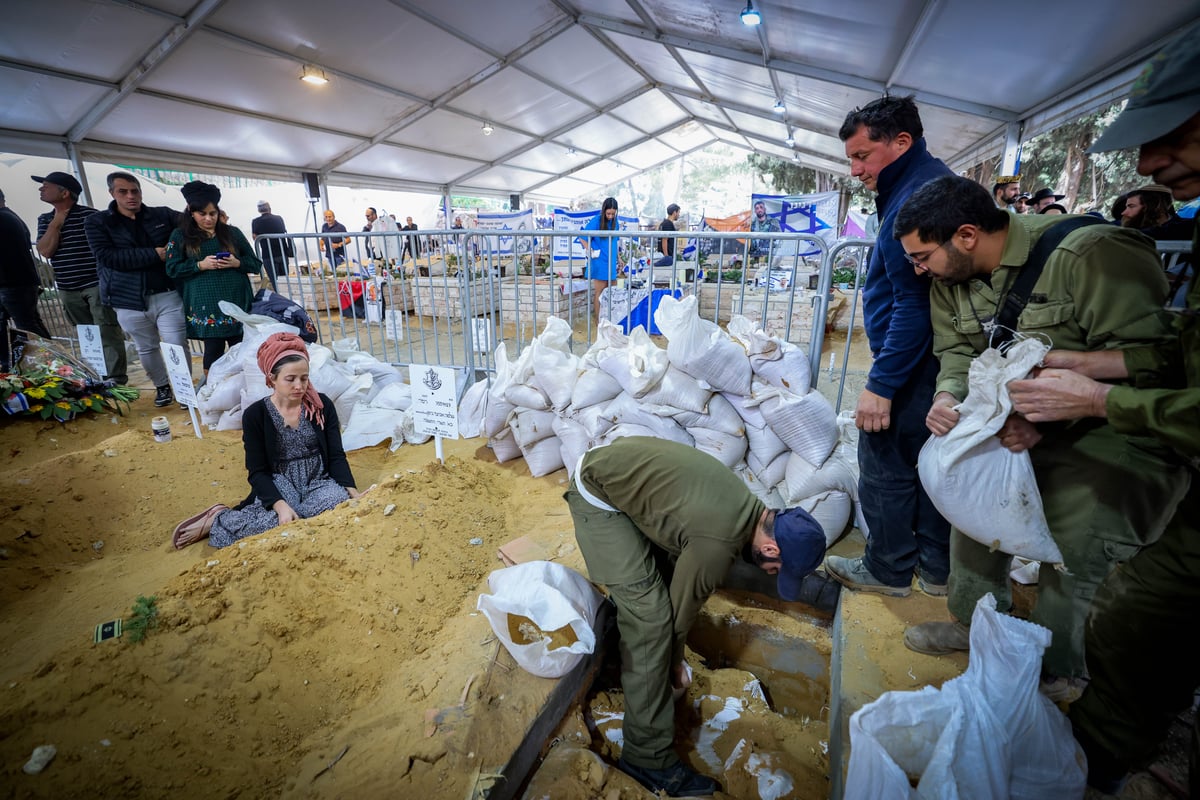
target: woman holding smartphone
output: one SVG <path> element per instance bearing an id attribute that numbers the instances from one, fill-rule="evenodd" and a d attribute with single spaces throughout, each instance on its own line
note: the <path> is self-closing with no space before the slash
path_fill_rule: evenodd
<path id="1" fill-rule="evenodd" d="M 171 234 L 166 253 L 166 271 L 180 289 L 184 304 L 188 338 L 204 341 L 203 368 L 206 379 L 212 364 L 232 345 L 241 342 L 243 333 L 241 323 L 221 311 L 218 304 L 225 300 L 248 312 L 254 293 L 248 277 L 261 271 L 262 263 L 240 230 L 220 221 L 220 189 L 214 185 L 193 180 L 180 189 L 188 205 L 180 227 Z"/>

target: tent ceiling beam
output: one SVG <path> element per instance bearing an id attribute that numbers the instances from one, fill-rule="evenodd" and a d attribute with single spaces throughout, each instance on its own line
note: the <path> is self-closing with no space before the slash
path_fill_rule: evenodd
<path id="1" fill-rule="evenodd" d="M 135 91 L 155 67 L 203 24 L 204 20 L 217 10 L 225 0 L 201 0 L 182 22 L 175 24 L 168 33 L 145 54 L 134 68 L 122 80 L 118 89 L 102 99 L 83 115 L 68 133 L 68 141 L 78 142 L 84 139 L 104 117 L 108 115 L 123 99 Z"/>

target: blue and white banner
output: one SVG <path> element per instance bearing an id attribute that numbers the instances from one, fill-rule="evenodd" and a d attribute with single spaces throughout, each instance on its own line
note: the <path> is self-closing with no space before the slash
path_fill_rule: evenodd
<path id="1" fill-rule="evenodd" d="M 558 231 L 578 231 L 600 214 L 600 209 L 588 211 L 571 211 L 556 208 L 553 212 L 553 222 L 552 229 Z M 553 252 L 553 260 L 580 259 L 587 260 L 588 254 L 582 243 L 573 238 L 562 236 L 554 237 Z M 617 215 L 618 230 L 629 230 L 638 231 L 640 221 L 635 217 Z"/>
<path id="2" fill-rule="evenodd" d="M 750 232 L 788 232 L 819 236 L 831 247 L 838 237 L 837 224 L 839 201 L 838 191 L 798 195 L 752 195 L 752 208 L 750 218 Z M 769 241 L 765 239 L 756 240 L 751 236 L 751 255 L 766 255 Z M 771 250 L 775 255 L 791 255 L 792 251 L 782 247 L 783 243 L 776 242 Z M 818 254 L 815 248 L 798 254 L 804 256 Z"/>
<path id="3" fill-rule="evenodd" d="M 536 241 L 535 237 L 516 235 L 517 231 L 534 231 L 534 218 L 532 209 L 526 209 L 521 211 L 508 213 L 478 213 L 476 220 L 476 229 L 480 232 L 500 231 L 501 235 L 490 235 L 482 237 L 484 251 L 489 251 L 494 255 L 509 255 L 529 253 L 533 251 Z"/>

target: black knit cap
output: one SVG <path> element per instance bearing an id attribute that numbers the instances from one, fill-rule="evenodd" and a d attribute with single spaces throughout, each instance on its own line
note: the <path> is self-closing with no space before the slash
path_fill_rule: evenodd
<path id="1" fill-rule="evenodd" d="M 221 193 L 218 186 L 200 181 L 192 181 L 181 187 L 181 192 L 189 207 L 199 209 L 211 203 L 215 206 L 219 204 Z"/>

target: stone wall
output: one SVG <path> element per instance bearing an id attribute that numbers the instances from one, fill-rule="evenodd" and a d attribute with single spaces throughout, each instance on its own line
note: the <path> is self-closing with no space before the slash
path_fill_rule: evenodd
<path id="1" fill-rule="evenodd" d="M 536 280 L 529 276 L 519 276 L 502 279 L 498 284 L 500 313 L 507 322 L 513 322 L 552 315 L 566 320 L 586 317 L 588 310 L 587 281 L 576 280 L 569 287 L 567 282 L 561 279 L 550 280 L 544 277 Z"/>

